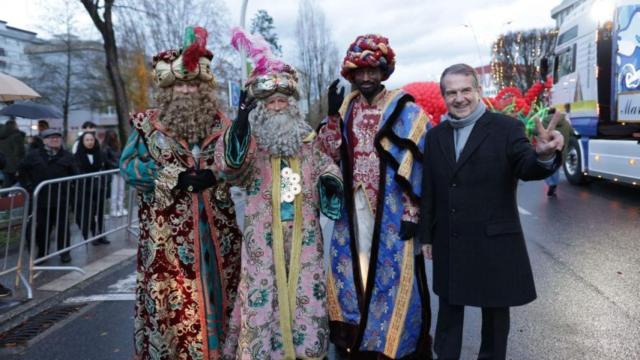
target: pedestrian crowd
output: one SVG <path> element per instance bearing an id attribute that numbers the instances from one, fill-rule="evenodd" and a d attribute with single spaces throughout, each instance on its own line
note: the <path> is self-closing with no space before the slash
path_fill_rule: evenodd
<path id="1" fill-rule="evenodd" d="M 64 143 L 61 131 L 51 128 L 46 120 L 38 120 L 38 134 L 27 143 L 25 133 L 19 130 L 13 118 L 0 126 L 0 173 L 2 177 L 2 187 L 7 188 L 16 186 L 23 187 L 33 200 L 34 190 L 44 181 L 118 168 L 120 150 L 116 133 L 112 130 L 107 130 L 105 136 L 105 146 L 101 148 L 97 136 L 95 123 L 88 121 L 82 125 L 82 132 L 76 140 L 70 152 Z M 25 210 L 32 214 L 35 206 L 35 258 L 41 258 L 54 251 L 49 247 L 51 239 L 56 239 L 56 250 L 62 250 L 70 245 L 70 228 L 73 222 L 77 225 L 84 239 L 101 234 L 104 230 L 105 211 L 109 208 L 111 216 L 124 216 L 127 211 L 124 207 L 124 182 L 116 175 L 109 178 L 102 176 L 90 177 L 68 183 L 56 183 L 43 187 L 35 203 L 25 204 Z M 69 251 L 60 253 L 60 261 L 67 264 L 72 260 Z M 0 297 L 11 296 L 11 290 L 0 284 Z M 91 243 L 97 245 L 111 243 L 106 237 L 99 237 Z M 33 220 L 30 216 L 27 225 L 27 239 L 30 239 Z"/>

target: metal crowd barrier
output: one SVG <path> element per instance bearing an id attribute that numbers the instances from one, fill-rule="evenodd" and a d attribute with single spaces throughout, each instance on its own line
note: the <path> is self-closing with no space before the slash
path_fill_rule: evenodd
<path id="1" fill-rule="evenodd" d="M 22 271 L 25 236 L 27 227 L 29 196 L 28 192 L 24 188 L 18 187 L 0 189 L 0 247 L 3 251 L 0 255 L 1 264 L 0 271 L 0 278 L 12 273 L 16 272 L 14 288 L 16 290 L 20 283 L 24 286 L 27 293 L 27 298 L 32 298 L 32 289 Z M 3 286 L 10 287 L 5 282 Z"/>
<path id="2" fill-rule="evenodd" d="M 83 268 L 72 265 L 71 250 L 99 240 L 121 230 L 136 234 L 131 230 L 133 223 L 138 218 L 134 216 L 135 196 L 135 189 L 127 187 L 117 169 L 103 171 L 49 180 L 39 184 L 34 191 L 31 205 L 31 218 L 29 222 L 29 283 L 33 282 L 34 272 L 39 271 L 59 270 L 84 272 Z M 111 204 L 111 190 L 114 186 L 123 190 L 122 207 L 119 212 L 107 211 L 117 204 Z M 75 224 L 80 230 L 80 241 L 72 241 L 70 228 Z M 56 256 L 60 256 L 62 265 L 44 265 Z M 115 216 L 109 217 L 109 227 L 105 223 L 105 215 L 110 214 Z M 127 215 L 121 209 L 126 209 Z"/>

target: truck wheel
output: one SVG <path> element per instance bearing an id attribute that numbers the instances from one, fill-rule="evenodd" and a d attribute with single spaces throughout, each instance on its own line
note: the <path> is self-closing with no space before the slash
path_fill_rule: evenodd
<path id="1" fill-rule="evenodd" d="M 571 184 L 576 185 L 582 185 L 586 183 L 586 177 L 583 173 L 581 162 L 581 158 L 582 156 L 578 141 L 575 137 L 571 136 L 569 139 L 567 146 L 567 153 L 563 163 L 564 172 L 567 179 Z"/>

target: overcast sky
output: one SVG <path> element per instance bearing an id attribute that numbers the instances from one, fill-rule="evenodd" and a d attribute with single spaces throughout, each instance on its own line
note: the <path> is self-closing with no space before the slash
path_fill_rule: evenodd
<path id="1" fill-rule="evenodd" d="M 541 27 L 550 27 L 555 25 L 549 13 L 562 0 L 455 0 L 451 1 L 433 0 L 376 0 L 360 1 L 338 0 L 317 1 L 325 13 L 332 31 L 332 35 L 342 57 L 348 46 L 358 35 L 366 33 L 378 33 L 388 37 L 397 57 L 396 71 L 388 81 L 390 87 L 396 87 L 411 82 L 437 79 L 446 66 L 459 62 L 465 62 L 475 66 L 489 63 L 492 43 L 500 33 L 511 31 Z M 273 18 L 285 53 L 285 58 L 291 59 L 295 58 L 295 24 L 297 13 L 297 2 L 290 0 L 248 0 L 247 23 L 258 9 L 266 9 Z M 225 0 L 235 24 L 239 23 L 241 0 Z M 474 31 L 478 42 L 474 40 Z"/>
<path id="2" fill-rule="evenodd" d="M 371 0 L 363 1 L 341 0 L 323 0 L 318 2 L 323 10 L 332 31 L 331 35 L 338 47 L 341 57 L 357 35 L 367 33 L 378 33 L 388 37 L 397 57 L 396 71 L 388 81 L 388 86 L 397 87 L 413 81 L 436 80 L 446 66 L 460 61 L 476 66 L 489 63 L 491 44 L 500 33 L 525 29 L 555 26 L 549 11 L 562 0 L 467 0 L 463 1 L 421 0 Z M 285 60 L 295 63 L 295 25 L 297 13 L 297 0 L 248 0 L 247 24 L 258 9 L 265 9 L 274 19 L 277 32 L 283 47 Z M 42 33 L 42 23 L 38 24 L 37 13 L 38 0 L 0 0 L 0 20 L 7 21 L 9 25 Z M 239 24 L 241 0 L 223 0 L 229 9 L 232 25 Z"/>

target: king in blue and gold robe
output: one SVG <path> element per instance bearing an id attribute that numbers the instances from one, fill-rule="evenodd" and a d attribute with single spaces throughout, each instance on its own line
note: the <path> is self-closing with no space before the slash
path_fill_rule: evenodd
<path id="1" fill-rule="evenodd" d="M 350 94 L 345 100 L 338 116 L 329 117 L 319 132 L 319 140 L 323 145 L 323 149 L 341 165 L 345 187 L 345 205 L 340 218 L 335 222 L 330 251 L 330 265 L 327 290 L 332 342 L 357 358 L 367 357 L 397 359 L 411 357 L 424 359 L 431 358 L 429 329 L 430 325 L 430 305 L 424 260 L 417 242 L 412 239 L 400 240 L 401 222 L 416 223 L 421 192 L 422 158 L 426 131 L 430 125 L 427 117 L 409 95 L 400 90 L 390 91 L 384 89 L 369 102 L 357 91 Z"/>

